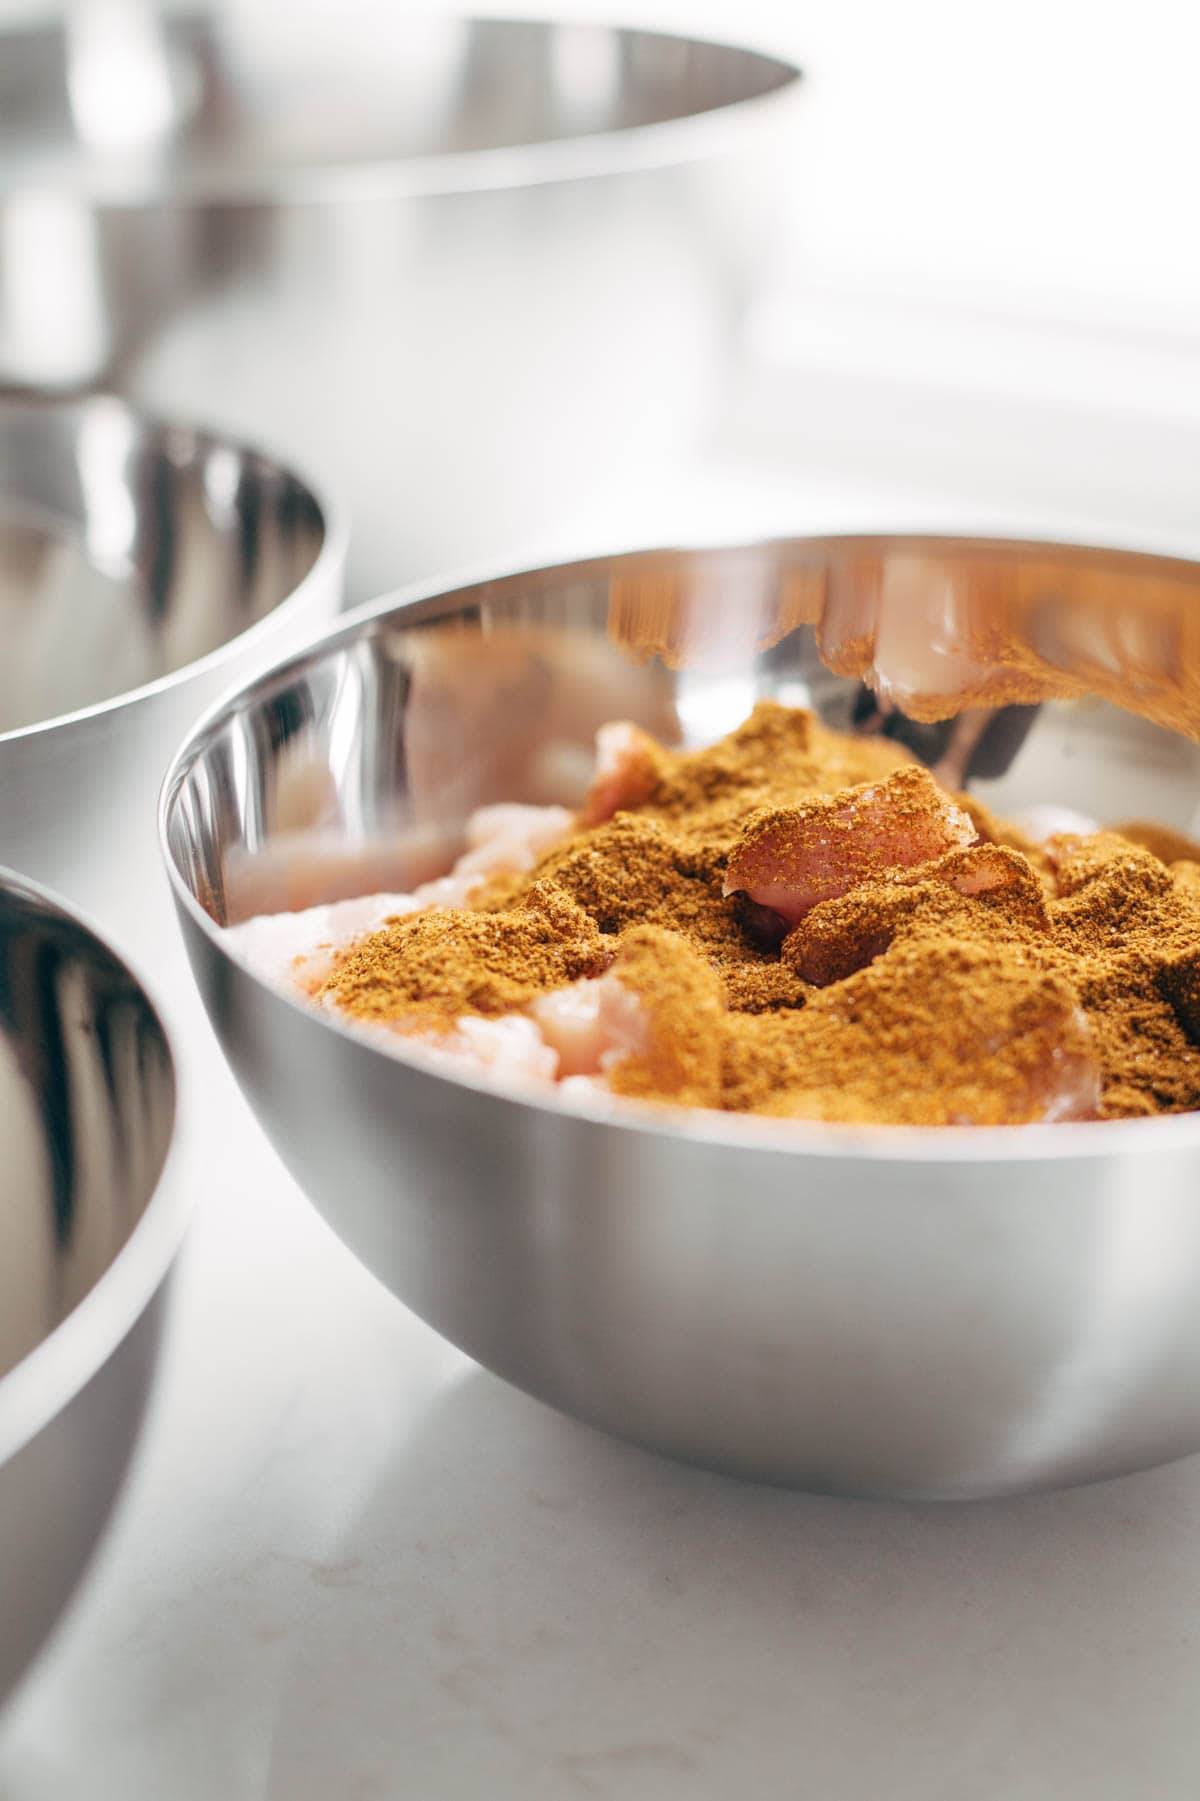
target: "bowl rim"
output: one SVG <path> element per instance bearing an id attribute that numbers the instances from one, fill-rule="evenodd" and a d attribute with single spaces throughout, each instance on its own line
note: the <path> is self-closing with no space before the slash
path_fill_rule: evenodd
<path id="1" fill-rule="evenodd" d="M 408 584 L 361 604 L 314 633 L 298 650 L 223 695 L 196 720 L 173 757 L 160 786 L 157 811 L 159 846 L 173 898 L 222 959 L 261 993 L 383 1062 L 540 1115 L 603 1125 L 618 1131 L 729 1151 L 761 1151 L 793 1157 L 857 1157 L 869 1162 L 974 1165 L 1072 1161 L 1108 1162 L 1115 1156 L 1163 1155 L 1200 1148 L 1200 1111 L 1142 1119 L 1061 1122 L 1006 1126 L 849 1125 L 829 1122 L 769 1119 L 703 1110 L 659 1109 L 650 1103 L 625 1102 L 619 1115 L 598 1104 L 538 1095 L 465 1070 L 452 1072 L 415 1052 L 382 1050 L 365 1034 L 267 981 L 223 943 L 224 933 L 203 908 L 178 869 L 170 848 L 169 828 L 181 786 L 216 734 L 251 702 L 260 704 L 295 681 L 311 663 L 333 656 L 381 620 L 400 625 L 449 615 L 473 593 L 504 583 L 558 576 L 569 582 L 638 558 L 769 554 L 797 544 L 882 542 L 1092 553 L 1138 564 L 1174 565 L 1200 575 L 1200 561 L 1063 540 L 985 537 L 967 533 L 814 533 L 706 544 L 641 546 L 528 567 L 473 568 Z"/>
<path id="2" fill-rule="evenodd" d="M 417 198 L 526 188 L 707 160 L 746 138 L 747 122 L 766 122 L 795 101 L 805 73 L 785 52 L 754 43 L 602 18 L 578 20 L 463 11 L 436 16 L 449 24 L 589 28 L 623 39 L 643 37 L 684 46 L 746 55 L 774 68 L 783 78 L 766 91 L 647 123 L 477 149 L 379 157 L 342 164 L 317 162 L 256 170 L 248 163 L 226 171 L 198 170 L 189 182 L 186 170 L 169 175 L 149 161 L 140 168 L 129 160 L 37 179 L 38 192 L 67 194 L 95 206 L 134 210 L 164 204 L 189 209 L 213 205 L 306 204 L 353 198 Z M 22 182 L 0 182 L 0 196 L 21 191 Z M 45 26 L 33 26 L 38 35 L 49 36 Z"/>
<path id="3" fill-rule="evenodd" d="M 66 1316 L 0 1377 L 0 1468 L 13 1458 L 76 1398 L 108 1361 L 148 1307 L 163 1282 L 180 1247 L 191 1212 L 190 1190 L 182 1172 L 180 1063 L 152 987 L 89 915 L 46 887 L 0 865 L 0 892 L 30 898 L 44 913 L 64 921 L 121 969 L 140 993 L 166 1049 L 172 1085 L 170 1133 L 162 1164 L 139 1218 L 112 1259 Z"/>
<path id="4" fill-rule="evenodd" d="M 322 525 L 322 541 L 309 570 L 267 613 L 201 656 L 140 685 L 70 711 L 0 731 L 0 751 L 10 743 L 102 717 L 119 709 L 148 702 L 196 677 L 216 671 L 225 662 L 264 641 L 307 603 L 314 591 L 342 577 L 350 540 L 350 515 L 340 496 L 325 483 L 319 488 L 293 460 L 284 461 L 258 442 L 227 434 L 210 425 L 144 410 L 120 396 L 94 394 L 79 398 L 36 400 L 16 394 L 0 397 L 0 423 L 19 414 L 29 418 L 63 419 L 95 412 L 120 413 L 138 429 L 168 443 L 172 437 L 186 437 L 200 449 L 231 449 L 295 484 L 318 511 Z"/>

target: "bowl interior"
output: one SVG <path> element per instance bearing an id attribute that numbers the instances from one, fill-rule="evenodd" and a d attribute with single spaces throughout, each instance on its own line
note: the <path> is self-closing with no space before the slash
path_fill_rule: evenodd
<path id="1" fill-rule="evenodd" d="M 8 32 L 0 62 L 0 158 L 11 180 L 87 177 L 86 157 L 150 159 L 175 191 L 227 185 L 232 177 L 249 186 L 307 169 L 376 164 L 540 144 L 678 120 L 763 96 L 794 81 L 796 70 L 763 54 L 649 32 L 546 22 L 408 17 L 404 8 L 374 9 L 355 24 L 344 14 L 290 14 L 286 31 L 273 11 L 160 19 L 153 9 L 91 2 L 54 27 Z"/>
<path id="2" fill-rule="evenodd" d="M 46 1337 L 89 1292 L 124 1246 L 150 1201 L 165 1161 L 175 1119 L 172 1058 L 160 1022 L 138 983 L 114 954 L 72 915 L 14 877 L 0 879 L 0 1148 L 0 1378 Z"/>
<path id="3" fill-rule="evenodd" d="M 149 423 L 116 401 L 98 400 L 75 406 L 0 404 L 0 735 L 110 700 L 177 672 L 232 640 L 281 604 L 313 567 L 326 537 L 321 507 L 302 482 L 251 450 L 191 430 Z"/>
<path id="4" fill-rule="evenodd" d="M 473 807 L 500 800 L 576 803 L 590 776 L 593 733 L 606 719 L 632 718 L 671 742 L 704 743 L 735 727 L 762 696 L 810 706 L 839 728 L 871 727 L 863 684 L 831 673 L 820 655 L 817 623 L 792 625 L 797 581 L 911 555 L 910 540 L 809 540 L 734 551 L 654 553 L 515 576 L 409 605 L 376 607 L 333 633 L 314 653 L 259 682 L 198 733 L 169 783 L 164 821 L 171 860 L 186 886 L 217 923 L 377 890 L 400 889 L 429 875 L 454 854 L 461 825 Z M 1200 744 L 1092 696 L 1004 709 L 970 758 L 968 784 L 985 803 L 1007 814 L 1048 802 L 1080 810 L 1102 823 L 1151 819 L 1185 832 L 1196 825 L 1200 791 Z M 918 725 L 897 714 L 883 727 L 934 764 L 947 750 L 950 724 Z M 1013 546 L 996 553 L 1020 559 L 1023 549 L 1045 560 L 1046 548 Z M 1140 559 L 1128 558 L 1129 595 L 1136 597 Z"/>

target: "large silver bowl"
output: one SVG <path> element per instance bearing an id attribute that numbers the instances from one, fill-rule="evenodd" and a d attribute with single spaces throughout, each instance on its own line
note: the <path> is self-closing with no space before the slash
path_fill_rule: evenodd
<path id="1" fill-rule="evenodd" d="M 1165 570 L 1192 606 L 1200 604 L 1200 569 L 1143 558 L 972 541 L 827 540 L 594 561 L 373 606 L 217 710 L 185 745 L 164 787 L 159 825 L 194 974 L 230 1062 L 285 1163 L 344 1240 L 406 1303 L 481 1362 L 554 1405 L 648 1446 L 735 1472 L 815 1488 L 890 1495 L 980 1496 L 1107 1476 L 1200 1448 L 1200 1117 L 1007 1129 L 850 1129 L 741 1120 L 605 1121 L 405 1063 L 264 985 L 225 947 L 222 921 L 364 889 L 401 886 L 428 850 L 428 833 L 485 799 L 546 793 L 599 716 L 677 717 L 685 736 L 701 741 L 734 726 L 760 694 L 807 702 L 848 725 L 857 689 L 823 669 L 808 625 L 778 633 L 800 598 L 903 577 L 917 554 L 930 582 L 1034 570 L 1048 618 L 1085 568 L 1107 600 L 1129 599 Z M 1200 796 L 1200 746 L 1090 700 L 1044 705 L 991 764 L 980 796 L 1005 808 L 1053 798 L 1112 821 L 1139 815 L 1186 828 Z M 631 639 L 664 645 L 673 662 L 632 663 L 610 634 L 619 621 Z M 295 795 L 317 796 L 304 839 Z M 337 833 L 360 847 L 357 866 L 335 851 Z"/>
<path id="2" fill-rule="evenodd" d="M 158 1016 L 132 973 L 79 918 L 35 886 L 0 870 L 0 1529 L 4 1601 L 0 1617 L 0 1701 L 7 1695 L 42 1644 L 77 1586 L 115 1501 L 136 1441 L 155 1367 L 171 1266 L 185 1219 L 171 1148 L 176 1108 L 172 1055 Z"/>
<path id="3" fill-rule="evenodd" d="M 693 437 L 704 419 L 722 344 L 765 244 L 789 168 L 783 133 L 798 86 L 795 68 L 768 55 L 656 33 L 505 19 L 414 18 L 407 7 L 204 8 L 170 19 L 140 0 L 78 0 L 55 22 L 0 35 L 0 381 L 61 390 L 107 385 L 172 416 L 218 416 L 229 430 L 265 434 L 325 485 L 344 485 L 356 520 L 352 590 L 359 599 L 393 582 L 543 539 L 597 499 L 597 488 L 637 484 L 639 469 Z"/>
<path id="4" fill-rule="evenodd" d="M 117 400 L 100 398 L 73 405 L 0 401 L 0 858 L 82 904 L 145 959 L 165 931 L 169 915 L 154 834 L 154 804 L 163 770 L 187 728 L 228 685 L 285 652 L 336 612 L 340 600 L 346 536 L 339 516 L 295 475 L 237 441 L 145 418 Z"/>

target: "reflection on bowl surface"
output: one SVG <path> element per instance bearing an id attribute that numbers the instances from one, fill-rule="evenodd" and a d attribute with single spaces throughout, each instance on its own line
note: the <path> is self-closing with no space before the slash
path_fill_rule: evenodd
<path id="1" fill-rule="evenodd" d="M 163 769 L 185 731 L 221 690 L 294 645 L 337 610 L 346 546 L 337 514 L 290 471 L 234 440 L 148 418 L 116 399 L 98 398 L 71 404 L 0 402 L 0 860 L 73 900 L 155 969 L 160 940 L 173 947 L 154 832 L 154 802 Z"/>
<path id="2" fill-rule="evenodd" d="M 828 668 L 834 628 L 924 571 L 947 618 L 958 603 L 1012 591 L 1032 625 L 1099 600 L 1101 621 L 1198 581 L 1190 566 L 1065 548 L 971 541 L 854 538 L 602 559 L 362 611 L 302 658 L 256 683 L 195 732 L 164 787 L 160 822 L 184 933 L 203 996 L 233 1067 L 290 1169 L 355 1252 L 409 1304 L 485 1364 L 556 1405 L 648 1445 L 745 1474 L 849 1492 L 970 1496 L 1096 1478 L 1200 1446 L 1200 1118 L 940 1131 L 671 1116 L 618 1120 L 499 1093 L 484 1081 L 399 1060 L 259 981 L 229 949 L 224 922 L 424 880 L 473 807 L 495 800 L 577 802 L 580 749 L 603 720 L 623 717 L 689 744 L 711 743 L 765 697 L 809 707 L 843 730 L 863 720 L 862 643 L 848 636 L 841 676 Z M 1200 748 L 1189 737 L 1077 694 L 1056 664 L 1045 700 L 978 742 L 967 769 L 979 798 L 1003 814 L 1051 801 L 1106 822 L 1147 817 L 1187 831 L 1200 792 Z M 1123 641 L 1159 717 L 1191 706 L 1191 676 L 1162 667 L 1136 632 Z M 941 727 L 899 727 L 931 763 L 949 755 Z M 1090 655 L 1106 642 L 1099 626 L 1079 639 Z"/>
<path id="3" fill-rule="evenodd" d="M 202 5 L 174 18 L 142 0 L 89 0 L 54 22 L 0 33 L 0 383 L 59 393 L 105 388 L 173 418 L 218 415 L 230 431 L 266 437 L 347 498 L 355 520 L 352 591 L 361 599 L 390 583 L 496 556 L 509 546 L 564 532 L 705 430 L 736 320 L 768 248 L 780 198 L 781 143 L 801 94 L 795 66 L 740 47 L 580 23 L 415 17 L 410 6 L 292 6 L 283 30 L 272 9 Z"/>
<path id="4" fill-rule="evenodd" d="M 315 562 L 326 534 L 320 507 L 299 481 L 251 451 L 183 428 L 146 424 L 117 401 L 97 400 L 73 408 L 0 405 L 0 735 L 112 699 L 168 676 L 221 647 L 267 615 L 298 586 Z"/>
<path id="5" fill-rule="evenodd" d="M 90 931 L 36 888 L 0 874 L 0 1534 L 6 1551 L 6 1604 L 0 1626 L 0 1698 L 21 1673 L 74 1588 L 115 1498 L 137 1434 L 156 1353 L 164 1278 L 174 1246 L 173 1197 L 159 1186 L 172 1137 L 175 1111 L 173 1063 L 163 1029 L 136 979 Z"/>
<path id="6" fill-rule="evenodd" d="M 138 6 L 104 6 L 69 15 L 61 26 L 6 33 L 0 88 L 0 151 L 12 181 L 73 179 L 85 192 L 99 182 L 157 178 L 175 192 L 257 191 L 306 171 L 402 162 L 535 145 L 679 121 L 769 94 L 795 80 L 791 66 L 755 52 L 644 31 L 615 30 L 593 25 L 498 19 L 410 18 L 403 12 L 370 15 L 370 54 L 352 29 L 313 33 L 311 20 L 282 38 L 275 23 L 231 16 L 161 18 Z M 343 103 L 350 82 L 354 106 Z"/>

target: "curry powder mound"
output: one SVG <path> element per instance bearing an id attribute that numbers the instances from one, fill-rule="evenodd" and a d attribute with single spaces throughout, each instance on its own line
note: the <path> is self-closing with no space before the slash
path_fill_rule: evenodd
<path id="1" fill-rule="evenodd" d="M 807 711 L 765 701 L 737 731 L 703 751 L 657 750 L 645 797 L 604 824 L 575 829 L 526 874 L 485 884 L 467 909 L 432 908 L 393 920 L 340 955 L 319 996 L 325 1003 L 367 1020 L 447 1025 L 466 1014 L 520 1013 L 541 994 L 611 970 L 646 1001 L 647 1049 L 612 1072 L 611 1087 L 644 1100 L 841 1122 L 998 1123 L 1040 1118 L 1046 1082 L 1086 1094 L 1089 1067 L 1098 1079 L 1093 1101 L 1079 1110 L 1112 1118 L 1200 1108 L 1200 867 L 1189 842 L 1140 827 L 1037 845 L 975 801 L 959 796 L 977 831 L 977 845 L 911 871 L 888 871 L 865 858 L 863 879 L 838 898 L 819 902 L 780 943 L 742 894 L 722 895 L 730 856 L 752 821 L 888 776 L 911 759 L 891 741 L 833 733 Z"/>

